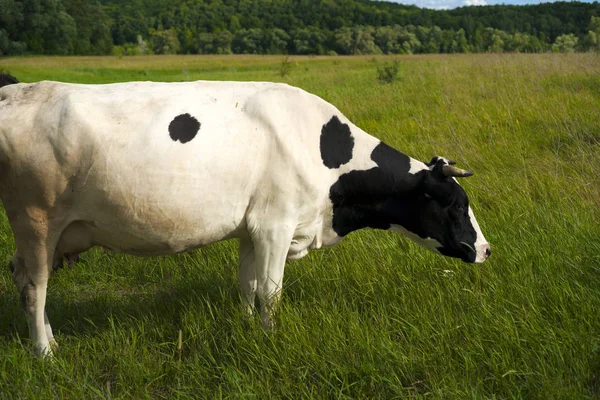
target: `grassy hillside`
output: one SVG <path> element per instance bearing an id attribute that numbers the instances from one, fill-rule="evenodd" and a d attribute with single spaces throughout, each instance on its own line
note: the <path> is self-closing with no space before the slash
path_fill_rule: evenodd
<path id="1" fill-rule="evenodd" d="M 76 82 L 111 82 L 133 80 L 255 80 L 284 81 L 324 97 L 360 127 L 413 157 L 427 160 L 436 153 L 453 159 L 476 174 L 462 181 L 493 252 L 489 262 L 473 266 L 431 254 L 395 234 L 376 231 L 355 232 L 334 248 L 316 251 L 300 261 L 288 262 L 284 283 L 284 300 L 277 331 L 264 332 L 258 320 L 244 321 L 239 307 L 235 241 L 172 257 L 136 258 L 95 249 L 83 255 L 81 263 L 53 274 L 49 285 L 47 309 L 61 347 L 54 363 L 36 361 L 31 354 L 26 323 L 8 268 L 0 268 L 0 398 L 175 398 L 484 398 L 571 399 L 600 397 L 600 57 L 586 54 L 546 55 L 482 55 L 401 57 L 398 81 L 386 86 L 376 81 L 376 69 L 389 58 L 292 58 L 292 71 L 284 78 L 279 74 L 281 57 L 231 57 L 29 58 L 0 60 L 0 68 L 27 82 L 48 79 Z M 0 264 L 7 264 L 15 248 L 4 214 L 0 212 Z M 176 341 L 180 329 L 184 343 L 180 352 Z"/>

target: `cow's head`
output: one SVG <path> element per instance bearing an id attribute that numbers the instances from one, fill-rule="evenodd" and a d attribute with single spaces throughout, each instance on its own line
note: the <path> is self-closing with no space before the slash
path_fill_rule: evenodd
<path id="1" fill-rule="evenodd" d="M 467 195 L 455 178 L 470 176 L 472 173 L 454 167 L 455 162 L 436 156 L 427 164 L 419 162 L 381 142 L 372 150 L 370 158 L 378 166 L 363 170 L 357 169 L 341 174 L 336 182 L 331 186 L 329 195 L 333 208 L 332 229 L 340 237 L 362 228 L 388 229 L 400 231 L 417 243 L 435 252 L 448 256 L 459 258 L 467 262 L 484 262 L 489 256 L 491 251 L 469 206 Z M 338 168 L 340 163 L 333 165 L 324 164 L 329 168 Z"/>
<path id="2" fill-rule="evenodd" d="M 402 212 L 401 224 L 392 224 L 391 228 L 400 231 L 417 243 L 433 251 L 446 256 L 459 258 L 466 262 L 483 262 L 489 257 L 491 250 L 489 245 L 482 233 L 470 207 L 467 195 L 455 178 L 472 176 L 472 172 L 467 171 L 454 167 L 455 162 L 439 157 L 435 157 L 427 165 L 430 169 L 419 172 L 419 183 L 411 195 L 403 197 L 401 206 L 404 210 Z"/>

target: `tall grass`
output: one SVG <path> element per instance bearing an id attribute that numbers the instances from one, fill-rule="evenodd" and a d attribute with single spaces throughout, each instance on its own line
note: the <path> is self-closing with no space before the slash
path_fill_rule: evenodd
<path id="1" fill-rule="evenodd" d="M 134 80 L 174 81 L 204 79 L 285 81 L 328 99 L 359 126 L 402 151 L 425 161 L 436 153 L 457 160 L 460 167 L 475 170 L 475 176 L 462 180 L 493 251 L 490 261 L 472 266 L 431 254 L 393 233 L 370 231 L 354 233 L 335 248 L 316 251 L 300 261 L 288 262 L 284 283 L 284 300 L 275 332 L 262 331 L 259 320 L 244 320 L 239 306 L 235 241 L 172 257 L 136 258 L 94 249 L 84 255 L 81 263 L 53 274 L 48 291 L 48 312 L 61 347 L 54 363 L 35 361 L 28 343 L 26 322 L 7 268 L 0 270 L 0 397 L 139 398 L 505 398 L 572 399 L 600 397 L 600 173 L 600 58 L 594 55 L 480 55 L 399 57 L 399 79 L 388 85 L 377 83 L 376 68 L 388 58 L 289 58 L 295 67 L 282 78 L 279 57 L 237 57 L 21 58 L 0 60 L 0 67 L 26 82 L 47 79 L 89 83 Z M 7 264 L 15 246 L 4 214 L 0 214 L 0 260 Z M 178 334 L 181 329 L 183 347 L 178 350 Z"/>

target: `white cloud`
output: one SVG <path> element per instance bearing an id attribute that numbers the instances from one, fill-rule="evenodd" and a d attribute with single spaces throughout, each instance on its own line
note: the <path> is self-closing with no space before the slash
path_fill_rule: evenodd
<path id="1" fill-rule="evenodd" d="M 405 4 L 415 5 L 421 8 L 438 9 L 436 10 L 449 9 L 466 6 L 481 6 L 499 4 L 514 5 L 537 4 L 547 2 L 558 1 L 556 0 L 386 0 L 389 1 Z M 579 0 L 585 2 L 590 2 L 593 0 Z"/>
<path id="2" fill-rule="evenodd" d="M 401 1 L 396 0 L 395 2 L 415 5 L 421 8 L 435 9 L 439 10 L 446 9 L 450 9 L 458 7 L 463 6 L 462 0 L 399 0 Z M 468 1 L 483 1 L 481 0 L 465 0 Z"/>

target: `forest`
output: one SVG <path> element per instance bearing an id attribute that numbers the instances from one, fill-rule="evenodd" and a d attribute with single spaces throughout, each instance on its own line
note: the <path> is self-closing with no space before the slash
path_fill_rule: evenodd
<path id="1" fill-rule="evenodd" d="M 451 10 L 433 10 L 381 1 L 353 0 L 39 0 L 0 0 L 0 56 L 31 54 L 76 55 L 199 54 L 303 54 L 326 55 L 513 52 L 549 52 L 600 51 L 600 3 L 562 2 L 523 6 L 500 5 L 463 7 Z"/>

